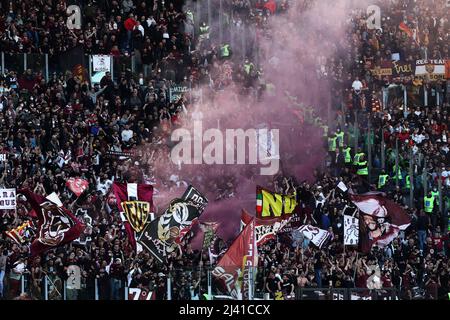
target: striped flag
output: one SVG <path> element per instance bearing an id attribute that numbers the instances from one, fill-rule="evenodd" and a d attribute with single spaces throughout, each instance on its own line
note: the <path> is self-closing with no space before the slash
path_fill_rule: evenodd
<path id="1" fill-rule="evenodd" d="M 33 225 L 32 221 L 26 221 L 26 222 L 19 226 L 9 231 L 5 232 L 6 236 L 10 238 L 18 244 L 21 245 L 28 240 L 31 236 L 33 232 L 32 231 Z"/>
<path id="2" fill-rule="evenodd" d="M 263 199 L 262 193 L 257 193 L 256 196 L 257 202 L 256 207 L 256 211 L 258 215 L 261 215 L 262 211 L 262 200 L 263 202 L 262 197 Z"/>
<path id="3" fill-rule="evenodd" d="M 404 32 L 409 36 L 407 37 L 413 37 L 413 31 L 403 22 L 402 21 L 399 25 L 399 29 Z"/>

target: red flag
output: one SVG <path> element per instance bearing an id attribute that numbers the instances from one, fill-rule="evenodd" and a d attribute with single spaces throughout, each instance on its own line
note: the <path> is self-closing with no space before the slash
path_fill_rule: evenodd
<path id="1" fill-rule="evenodd" d="M 230 295 L 236 299 L 248 299 L 249 290 L 248 289 L 248 279 L 246 279 L 246 267 L 257 267 L 257 250 L 255 232 L 255 219 L 253 219 L 241 232 L 218 263 L 212 274 L 222 282 L 224 288 Z"/>
<path id="2" fill-rule="evenodd" d="M 37 236 L 32 243 L 30 248 L 31 252 L 31 258 L 45 251 L 71 242 L 79 237 L 85 227 L 71 212 L 62 206 L 56 194 L 53 194 L 46 197 L 36 194 L 27 189 L 22 190 L 18 192 L 24 195 L 37 214 L 38 218 Z"/>
<path id="3" fill-rule="evenodd" d="M 406 33 L 409 37 L 413 37 L 413 31 L 403 22 L 402 21 L 399 25 L 399 29 Z"/>
<path id="4" fill-rule="evenodd" d="M 147 184 L 125 183 L 119 183 L 113 182 L 113 191 L 116 198 L 116 203 L 120 213 L 122 214 L 122 218 L 126 232 L 127 232 L 128 238 L 133 247 L 136 248 L 136 239 L 135 232 L 139 232 L 142 231 L 146 224 L 154 219 L 153 206 L 153 186 Z"/>
<path id="5" fill-rule="evenodd" d="M 80 178 L 71 178 L 67 180 L 66 185 L 74 194 L 78 197 L 87 189 L 89 185 L 88 181 Z"/>
<path id="6" fill-rule="evenodd" d="M 359 195 L 348 192 L 353 203 L 357 206 L 360 211 L 360 248 L 362 252 L 369 252 L 373 245 L 380 247 L 384 247 L 397 237 L 400 230 L 404 230 L 411 224 L 411 219 L 402 207 L 393 201 L 385 197 L 384 193 L 378 192 L 371 192 Z"/>

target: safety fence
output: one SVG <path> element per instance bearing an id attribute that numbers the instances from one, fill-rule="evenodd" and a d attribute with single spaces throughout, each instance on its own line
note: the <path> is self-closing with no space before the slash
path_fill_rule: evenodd
<path id="1" fill-rule="evenodd" d="M 372 290 L 365 288 L 298 288 L 296 291 L 296 300 L 400 300 L 397 288 L 388 288 L 372 289 Z"/>
<path id="2" fill-rule="evenodd" d="M 255 54 L 255 50 L 259 50 L 257 45 L 257 33 L 255 27 L 244 19 L 240 19 L 240 10 L 224 0 L 204 0 L 188 5 L 185 9 L 193 23 L 185 24 L 185 33 L 194 38 L 199 38 L 200 26 L 204 23 L 210 27 L 209 35 L 205 41 L 201 38 L 198 44 L 193 40 L 188 49 L 192 53 L 197 50 L 210 47 L 209 39 L 213 38 L 219 42 L 214 45 L 230 44 L 234 56 L 242 59 L 251 56 L 255 58 L 254 63 L 258 62 L 258 54 Z M 95 83 L 100 81 L 105 71 L 96 72 L 93 68 L 93 55 L 87 54 L 81 45 L 57 54 L 21 53 L 0 52 L 0 72 L 4 73 L 10 70 L 15 70 L 19 76 L 29 69 L 34 73 L 39 74 L 47 81 L 55 74 L 65 74 L 68 70 L 77 74 L 81 77 Z M 135 77 L 142 73 L 143 77 L 149 77 L 151 70 L 161 69 L 161 75 L 165 78 L 178 82 L 182 80 L 177 78 L 179 73 L 169 69 L 165 69 L 163 64 L 159 65 L 143 63 L 140 50 L 133 50 L 129 52 L 122 52 L 119 56 L 113 55 L 104 55 L 111 63 L 110 70 L 113 80 L 117 80 L 124 72 L 131 72 Z"/>
<path id="3" fill-rule="evenodd" d="M 19 278 L 6 278 L 4 291 L 6 299 L 59 300 L 233 300 L 233 297 L 223 292 L 223 288 L 219 289 L 219 284 L 213 277 L 211 270 L 183 270 L 173 271 L 166 276 L 161 276 L 154 282 L 153 278 L 144 286 L 133 282 L 102 275 L 90 277 L 78 272 L 75 268 L 69 267 L 69 275 L 64 279 L 54 273 L 48 274 L 43 274 L 38 278 L 32 277 L 30 272 L 25 273 Z M 409 297 L 406 293 L 405 288 L 385 287 L 377 289 L 359 288 L 336 288 L 298 287 L 292 292 L 282 292 L 268 293 L 265 287 L 265 280 L 260 272 L 249 287 L 254 289 L 250 300 L 375 300 L 434 299 L 435 297 L 419 287 L 411 288 Z"/>
<path id="4" fill-rule="evenodd" d="M 96 71 L 93 62 L 93 58 L 97 56 L 85 54 L 82 48 L 75 48 L 57 55 L 24 53 L 16 53 L 0 52 L 0 68 L 1 73 L 6 74 L 10 71 L 15 71 L 19 79 L 28 70 L 44 79 L 48 81 L 55 76 L 66 75 L 68 71 L 86 81 L 98 83 L 106 71 Z M 106 57 L 109 63 L 106 67 L 111 73 L 113 79 L 116 80 L 121 76 L 123 72 L 130 72 L 137 75 L 144 72 L 144 65 L 141 63 L 140 56 L 125 56 L 99 55 L 99 57 Z"/>

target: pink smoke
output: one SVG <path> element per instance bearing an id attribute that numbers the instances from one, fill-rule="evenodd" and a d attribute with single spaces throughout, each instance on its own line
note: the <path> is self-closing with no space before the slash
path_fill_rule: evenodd
<path id="1" fill-rule="evenodd" d="M 283 174 L 296 176 L 297 181 L 313 180 L 313 172 L 324 161 L 325 153 L 323 146 L 323 129 L 301 121 L 298 115 L 298 108 L 288 96 L 296 97 L 297 103 L 313 107 L 315 114 L 320 116 L 326 123 L 328 117 L 334 118 L 329 109 L 331 99 L 329 83 L 324 78 L 323 73 L 327 60 L 339 57 L 347 47 L 346 22 L 349 11 L 355 6 L 352 1 L 341 1 L 291 1 L 291 9 L 285 15 L 276 15 L 270 18 L 269 32 L 259 31 L 256 38 L 260 49 L 259 60 L 266 82 L 276 86 L 272 93 L 264 93 L 260 101 L 240 95 L 241 84 L 233 82 L 222 91 L 213 96 L 207 86 L 200 88 L 203 92 L 202 99 L 188 108 L 203 113 L 203 130 L 220 127 L 220 129 L 246 128 L 255 128 L 262 123 L 266 123 L 271 129 L 280 129 L 280 152 Z M 182 165 L 180 171 L 166 156 L 153 161 L 152 165 L 156 176 L 163 180 L 168 180 L 171 174 L 175 173 L 188 183 L 193 185 L 208 197 L 209 203 L 200 220 L 219 222 L 218 235 L 225 240 L 233 239 L 239 231 L 240 213 L 243 208 L 252 213 L 255 207 L 255 189 L 258 184 L 271 189 L 273 176 L 259 176 L 259 165 Z M 157 182 L 158 196 L 154 199 L 161 213 L 170 200 L 181 195 L 184 191 L 184 186 L 174 189 Z M 226 180 L 234 176 L 235 197 L 215 201 L 216 190 L 222 179 Z M 183 121 L 183 128 L 192 130 L 192 121 L 190 113 Z M 203 237 L 200 231 L 192 243 L 194 247 L 199 248 Z M 221 61 L 215 61 L 211 75 L 221 72 Z M 244 62 L 238 59 L 232 62 L 239 64 Z M 358 1 L 358 8 L 363 5 Z"/>

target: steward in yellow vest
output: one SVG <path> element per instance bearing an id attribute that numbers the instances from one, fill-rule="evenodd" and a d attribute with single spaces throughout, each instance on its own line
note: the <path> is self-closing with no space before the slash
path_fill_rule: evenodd
<path id="1" fill-rule="evenodd" d="M 389 176 L 389 175 L 386 174 L 384 170 L 383 170 L 381 174 L 379 175 L 378 182 L 378 189 L 380 189 L 384 188 L 388 180 Z"/>
<path id="2" fill-rule="evenodd" d="M 335 134 L 336 137 L 338 141 L 338 146 L 341 148 L 345 147 L 344 146 L 344 132 L 343 132 L 338 128 Z"/>
<path id="3" fill-rule="evenodd" d="M 346 166 L 347 165 L 348 165 L 352 163 L 351 151 L 351 147 L 349 147 L 345 145 L 343 149 L 344 157 Z"/>
<path id="4" fill-rule="evenodd" d="M 429 214 L 433 213 L 434 206 L 434 202 L 435 200 L 433 196 L 432 197 L 431 192 L 427 192 L 429 193 L 424 197 L 424 211 Z"/>
<path id="5" fill-rule="evenodd" d="M 367 162 L 364 158 L 364 155 L 362 155 L 359 159 L 359 161 L 357 165 L 357 172 L 356 174 L 360 176 L 368 176 L 368 166 Z"/>

